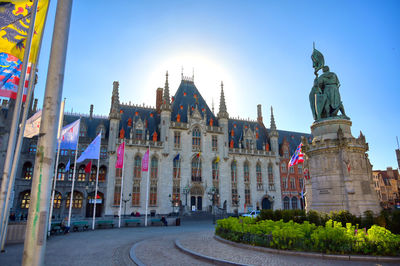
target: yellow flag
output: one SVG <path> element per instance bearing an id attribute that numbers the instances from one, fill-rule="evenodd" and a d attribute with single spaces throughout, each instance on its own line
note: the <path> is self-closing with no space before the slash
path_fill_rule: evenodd
<path id="1" fill-rule="evenodd" d="M 215 161 L 217 164 L 220 160 L 220 157 L 218 155 Z"/>
<path id="2" fill-rule="evenodd" d="M 0 1 L 0 17 L 1 15 L 0 24 L 0 53 L 5 53 L 16 57 L 22 61 L 26 44 L 27 35 L 30 23 L 30 16 L 33 4 L 33 1 L 25 0 L 14 0 L 10 1 Z M 38 5 L 32 40 L 29 62 L 33 63 L 37 60 L 39 45 L 43 30 L 49 2 L 49 0 L 39 0 Z"/>

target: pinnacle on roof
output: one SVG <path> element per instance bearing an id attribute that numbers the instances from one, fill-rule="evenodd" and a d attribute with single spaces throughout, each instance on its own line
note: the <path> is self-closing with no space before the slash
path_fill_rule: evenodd
<path id="1" fill-rule="evenodd" d="M 277 130 L 274 117 L 273 112 L 273 108 L 271 105 L 271 114 L 270 129 L 271 131 L 275 131 Z"/>
<path id="2" fill-rule="evenodd" d="M 223 83 L 221 80 L 221 90 L 220 101 L 218 117 L 221 118 L 228 118 L 229 116 L 227 112 L 227 108 L 226 107 L 224 94 L 223 87 Z"/>
<path id="3" fill-rule="evenodd" d="M 168 70 L 166 73 L 166 79 L 165 83 L 163 99 L 162 110 L 170 110 L 170 102 L 169 89 L 168 74 Z"/>
<path id="4" fill-rule="evenodd" d="M 119 89 L 119 83 L 118 81 L 114 81 L 113 84 L 113 89 L 111 101 L 110 116 L 111 117 L 118 118 L 120 105 L 119 98 L 119 92 L 118 87 Z"/>

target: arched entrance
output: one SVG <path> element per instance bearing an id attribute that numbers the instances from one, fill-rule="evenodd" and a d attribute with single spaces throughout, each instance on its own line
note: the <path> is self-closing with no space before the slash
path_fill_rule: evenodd
<path id="1" fill-rule="evenodd" d="M 201 211 L 202 209 L 202 197 L 204 193 L 204 190 L 202 186 L 200 185 L 193 185 L 190 191 L 191 195 L 191 210 L 196 210 Z"/>
<path id="2" fill-rule="evenodd" d="M 88 194 L 88 195 L 86 207 L 86 217 L 93 217 L 94 203 L 96 202 L 96 217 L 101 217 L 102 212 L 104 203 L 104 198 L 103 193 L 99 192 L 97 193 L 97 197 L 96 201 L 95 199 L 94 200 L 95 192 L 92 192 Z"/>
<path id="3" fill-rule="evenodd" d="M 266 196 L 262 201 L 262 209 L 272 209 L 272 203 Z"/>

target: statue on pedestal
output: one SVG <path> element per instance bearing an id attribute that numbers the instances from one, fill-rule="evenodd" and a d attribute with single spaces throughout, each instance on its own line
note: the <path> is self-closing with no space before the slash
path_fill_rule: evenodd
<path id="1" fill-rule="evenodd" d="M 317 51 L 314 46 L 313 52 L 311 58 L 313 62 L 314 73 L 316 77 L 314 80 L 314 84 L 311 90 L 309 97 L 311 109 L 313 114 L 314 120 L 319 120 L 325 118 L 338 117 L 346 119 L 350 119 L 346 115 L 339 91 L 340 83 L 338 78 L 336 74 L 330 71 L 329 67 L 325 65 L 324 58 L 321 52 Z M 318 71 L 322 69 L 323 73 L 322 75 L 318 77 Z M 339 110 L 342 114 L 340 117 L 338 114 Z"/>

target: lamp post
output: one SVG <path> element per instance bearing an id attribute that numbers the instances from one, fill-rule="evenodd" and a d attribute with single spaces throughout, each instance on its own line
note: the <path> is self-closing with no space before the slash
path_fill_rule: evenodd
<path id="1" fill-rule="evenodd" d="M 240 196 L 239 194 L 237 198 L 236 196 L 236 198 L 232 200 L 232 202 L 236 207 L 236 213 L 238 217 L 238 208 L 240 200 Z"/>
<path id="2" fill-rule="evenodd" d="M 129 195 L 129 198 L 127 199 L 122 198 L 122 200 L 124 203 L 124 218 L 126 215 L 126 206 L 127 202 L 131 200 L 131 192 Z M 123 198 L 123 193 L 122 196 Z"/>
<path id="3" fill-rule="evenodd" d="M 190 187 L 188 183 L 183 189 L 183 193 L 185 196 L 185 209 L 187 212 L 187 197 L 190 191 Z"/>
<path id="4" fill-rule="evenodd" d="M 219 195 L 217 188 L 214 186 L 212 187 L 211 187 L 207 194 L 212 203 L 213 222 L 214 225 L 216 221 L 215 207 L 215 203 L 218 201 Z"/>

